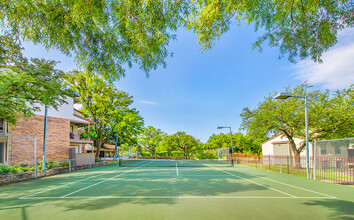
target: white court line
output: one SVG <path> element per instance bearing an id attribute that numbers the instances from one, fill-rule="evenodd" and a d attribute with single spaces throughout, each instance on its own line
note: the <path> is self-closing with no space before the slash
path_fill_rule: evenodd
<path id="1" fill-rule="evenodd" d="M 119 168 L 108 172 L 105 172 L 105 173 L 93 176 L 87 178 L 72 182 L 58 186 L 44 190 L 31 194 L 18 198 L 21 199 L 25 199 L 23 198 L 28 197 L 38 194 L 49 191 L 59 188 L 69 185 L 79 182 L 90 179 L 96 177 L 104 175 L 110 173 L 114 172 L 118 170 L 126 168 L 126 167 L 121 168 L 120 166 Z"/>
<path id="2" fill-rule="evenodd" d="M 75 196 L 69 197 L 28 197 L 23 199 L 34 199 L 32 200 L 39 199 L 332 199 L 334 198 L 326 197 L 263 197 L 257 196 L 253 197 L 241 196 L 232 196 L 228 197 L 220 196 Z"/>
<path id="3" fill-rule="evenodd" d="M 179 175 L 178 171 L 178 167 L 176 162 L 176 169 L 177 177 Z"/>
<path id="4" fill-rule="evenodd" d="M 268 178 L 255 175 L 254 175 L 240 171 L 237 170 L 236 172 L 242 173 L 255 177 L 265 179 L 269 181 L 275 182 L 281 184 L 295 188 L 310 192 L 315 193 L 321 195 L 322 195 L 333 198 L 333 199 L 337 199 L 336 197 L 322 193 L 321 193 L 311 190 L 300 187 L 295 186 L 290 184 L 285 183 L 274 180 Z"/>
<path id="5" fill-rule="evenodd" d="M 217 169 L 228 174 L 244 180 L 255 184 L 269 189 L 275 191 L 279 192 L 286 195 L 290 196 L 294 198 L 298 198 L 297 197 L 288 193 L 286 193 L 282 191 L 275 189 L 259 183 L 255 182 L 251 180 L 246 179 L 237 175 L 233 174 L 223 170 L 216 167 L 209 166 L 215 169 Z M 210 166 L 207 164 L 206 164 L 206 165 Z"/>
<path id="6" fill-rule="evenodd" d="M 116 177 L 123 175 L 126 173 L 130 172 L 144 166 L 149 165 L 147 164 L 152 163 L 150 162 L 148 163 L 147 163 L 138 167 L 135 168 L 122 173 L 107 179 L 94 184 L 88 186 L 75 191 L 67 194 L 61 197 L 62 198 L 64 198 L 68 196 L 76 193 L 86 189 L 94 186 L 105 182 Z"/>
<path id="7" fill-rule="evenodd" d="M 154 175 L 156 174 L 127 174 L 124 176 L 129 177 L 174 177 L 177 175 L 165 174 L 166 175 L 162 174 L 158 175 L 159 174 Z M 178 176 L 183 177 L 193 177 L 197 176 L 204 177 L 230 177 L 230 175 L 222 175 L 224 174 L 218 175 L 196 175 L 198 174 L 194 175 L 186 175 L 182 174 L 184 175 L 179 174 L 179 172 L 178 171 Z"/>

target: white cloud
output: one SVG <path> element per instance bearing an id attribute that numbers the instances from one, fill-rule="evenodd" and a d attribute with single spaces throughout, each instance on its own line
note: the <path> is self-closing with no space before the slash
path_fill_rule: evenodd
<path id="1" fill-rule="evenodd" d="M 338 34 L 339 40 L 338 44 L 323 55 L 322 59 L 324 63 L 316 63 L 309 59 L 302 61 L 295 65 L 295 74 L 298 79 L 302 81 L 308 80 L 309 84 L 319 85 L 325 89 L 341 89 L 349 87 L 350 85 L 354 83 L 354 29 L 349 29 Z"/>
<path id="2" fill-rule="evenodd" d="M 156 103 L 155 102 L 142 100 L 141 99 L 140 103 L 145 104 L 152 105 L 156 105 Z"/>

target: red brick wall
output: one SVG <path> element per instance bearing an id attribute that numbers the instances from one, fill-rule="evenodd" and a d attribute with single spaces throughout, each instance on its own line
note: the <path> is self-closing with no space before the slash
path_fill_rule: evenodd
<path id="1" fill-rule="evenodd" d="M 57 160 L 68 159 L 69 155 L 70 137 L 70 120 L 61 118 L 48 117 L 47 124 L 46 160 L 49 161 L 53 160 Z M 39 161 L 43 159 L 43 144 L 44 122 L 44 116 L 37 115 L 25 121 L 23 117 L 20 117 L 15 128 L 9 128 L 8 134 L 14 134 L 30 136 L 36 136 L 37 142 L 37 160 Z M 11 144 L 9 141 L 9 161 L 11 164 L 24 163 L 29 163 L 34 160 L 33 146 L 33 142 L 30 138 L 16 137 L 11 137 Z"/>

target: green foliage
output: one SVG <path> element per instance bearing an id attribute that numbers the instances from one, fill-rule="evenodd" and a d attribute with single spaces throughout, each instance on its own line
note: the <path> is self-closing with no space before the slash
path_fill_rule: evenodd
<path id="1" fill-rule="evenodd" d="M 288 53 L 288 58 L 291 62 L 295 62 L 296 58 L 304 59 L 310 57 L 315 61 L 321 61 L 321 57 L 323 53 L 336 44 L 338 32 L 344 29 L 353 27 L 354 21 L 354 5 L 352 0 L 310 0 L 306 1 L 298 0 L 287 1 L 281 0 L 259 0 L 261 1 L 250 0 L 228 1 L 224 0 L 218 1 L 203 0 L 195 1 L 195 9 L 189 17 L 187 28 L 194 30 L 198 35 L 199 42 L 202 46 L 202 49 L 209 49 L 223 34 L 229 30 L 233 19 L 236 24 L 240 24 L 242 20 L 247 24 L 254 24 L 255 30 L 263 33 L 254 44 L 252 48 L 257 48 L 261 51 L 261 46 L 265 41 L 269 41 L 268 45 L 272 47 L 280 47 L 281 57 Z"/>
<path id="2" fill-rule="evenodd" d="M 160 65 L 166 66 L 164 59 L 169 55 L 166 46 L 176 37 L 170 32 L 176 30 L 188 6 L 188 2 L 180 1 L 143 1 L 128 0 L 120 1 L 89 1 L 83 0 L 67 1 L 7 0 L 1 0 L 0 5 L 0 27 L 20 35 L 23 39 L 32 41 L 36 44 L 42 44 L 47 48 L 56 49 L 67 55 L 75 55 L 75 59 L 79 65 L 85 69 L 102 74 L 107 79 L 116 79 L 124 75 L 124 66 L 131 67 L 134 62 L 138 64 L 142 70 L 148 73 L 151 69 L 155 69 Z"/>
<path id="3" fill-rule="evenodd" d="M 167 135 L 164 131 L 163 133 L 160 129 L 157 129 L 151 126 L 149 126 L 143 128 L 141 133 L 139 136 L 139 143 L 143 145 L 144 146 L 153 147 L 157 147 L 164 139 Z"/>
<path id="4" fill-rule="evenodd" d="M 34 167 L 23 166 L 19 165 L 11 166 L 6 165 L 2 165 L 1 167 L 0 165 L 0 175 L 13 174 L 22 173 L 30 171 L 34 171 Z"/>
<path id="5" fill-rule="evenodd" d="M 167 151 L 162 151 L 155 153 L 159 156 L 169 156 L 169 152 Z"/>
<path id="6" fill-rule="evenodd" d="M 258 154 L 262 153 L 261 152 L 261 146 L 259 141 L 258 143 L 258 140 L 248 136 L 245 136 L 241 133 L 233 133 L 232 135 L 233 141 L 234 153 Z M 228 147 L 231 151 L 231 141 L 230 134 L 225 134 L 221 133 L 219 134 L 214 134 L 210 136 L 207 142 L 204 146 L 204 149 L 211 149 L 224 148 Z M 260 140 L 264 140 L 266 139 L 262 139 Z"/>
<path id="7" fill-rule="evenodd" d="M 69 166 L 69 162 L 67 161 L 64 161 L 60 162 L 60 164 L 61 167 L 65 167 Z"/>
<path id="8" fill-rule="evenodd" d="M 95 122 L 94 126 L 91 126 L 92 139 L 94 140 L 94 144 L 98 150 L 95 157 L 97 157 L 100 149 L 103 144 L 116 139 L 115 138 L 116 132 L 118 132 L 119 144 L 120 145 L 125 141 L 129 141 L 134 142 L 135 137 L 139 132 L 143 124 L 143 120 L 138 111 L 133 108 L 129 108 L 133 102 L 133 98 L 126 92 L 116 89 L 111 83 L 95 74 L 88 72 L 71 71 L 66 77 L 66 81 L 69 87 L 79 93 L 82 106 L 81 110 L 85 116 Z"/>
<path id="9" fill-rule="evenodd" d="M 167 149 L 172 150 L 172 152 L 179 150 L 182 150 L 187 155 L 190 150 L 197 149 L 200 145 L 200 141 L 193 137 L 194 136 L 189 135 L 184 132 L 178 132 L 174 134 L 166 136 L 160 146 L 160 149 L 169 150 Z"/>
<path id="10" fill-rule="evenodd" d="M 184 155 L 184 151 L 171 151 L 171 155 L 175 157 L 183 157 Z"/>
<path id="11" fill-rule="evenodd" d="M 218 159 L 217 153 L 217 149 L 209 149 L 205 150 L 198 150 L 196 153 L 196 158 L 199 159 Z"/>
<path id="12" fill-rule="evenodd" d="M 28 59 L 23 56 L 21 44 L 12 35 L 0 35 L 0 109 L 0 118 L 7 120 L 8 123 L 15 125 L 17 121 L 17 118 L 16 114 L 22 115 L 26 118 L 32 116 L 35 112 L 39 110 L 38 104 L 45 105 L 57 109 L 57 107 L 66 102 L 65 100 L 68 95 L 71 95 L 63 87 L 61 79 L 63 75 L 62 71 L 55 69 L 57 62 L 43 59 L 34 58 Z"/>
<path id="13" fill-rule="evenodd" d="M 48 161 L 50 162 L 46 162 L 46 170 L 56 168 L 54 167 L 58 166 L 58 162 L 54 161 Z M 37 164 L 37 168 L 38 170 L 42 170 L 43 168 L 43 162 L 38 162 Z"/>
<path id="14" fill-rule="evenodd" d="M 99 158 L 95 158 L 95 162 L 98 163 L 98 162 L 102 162 L 103 161 Z"/>
<path id="15" fill-rule="evenodd" d="M 141 156 L 148 156 L 146 157 L 152 156 L 152 153 L 148 152 L 141 152 Z"/>
<path id="16" fill-rule="evenodd" d="M 309 140 L 311 141 L 326 138 L 340 138 L 353 137 L 353 131 L 354 123 L 353 86 L 347 89 L 341 91 L 337 91 L 331 96 L 329 90 L 323 92 L 322 90 L 307 91 L 308 85 L 305 83 L 298 86 L 293 89 L 285 88 L 285 92 L 292 94 L 294 96 L 302 96 L 307 95 L 309 100 L 308 102 L 309 126 Z M 290 98 L 283 100 L 276 100 L 273 98 L 276 92 L 271 94 L 253 110 L 244 107 L 241 115 L 242 119 L 242 129 L 246 130 L 247 134 L 251 137 L 260 137 L 262 138 L 268 134 L 273 134 L 280 133 L 289 139 L 293 151 L 297 156 L 304 148 L 306 143 L 303 143 L 297 148 L 293 140 L 295 136 L 305 137 L 305 126 L 304 99 Z"/>

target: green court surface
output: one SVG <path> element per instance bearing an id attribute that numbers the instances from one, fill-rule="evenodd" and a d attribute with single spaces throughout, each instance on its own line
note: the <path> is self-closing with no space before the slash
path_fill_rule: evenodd
<path id="1" fill-rule="evenodd" d="M 111 165 L 23 182 L 0 186 L 0 219 L 4 220 L 19 219 L 114 219 L 288 219 L 354 219 L 354 187 L 344 186 L 310 180 L 305 178 L 269 172 L 238 165 L 236 167 L 214 166 L 208 164 L 204 166 L 188 167 L 171 166 L 167 167 L 159 167 L 149 166 L 149 162 L 141 161 L 141 165 L 133 167 L 121 167 L 117 165 Z"/>

